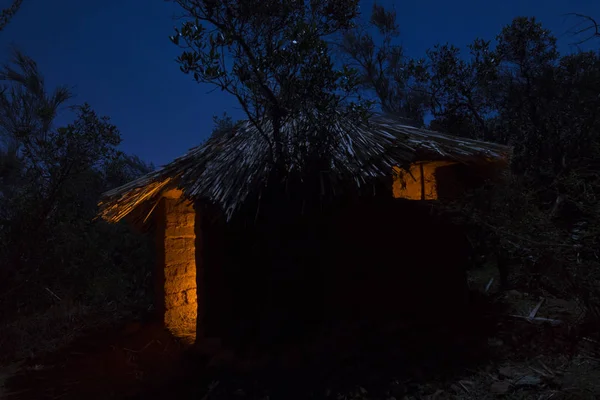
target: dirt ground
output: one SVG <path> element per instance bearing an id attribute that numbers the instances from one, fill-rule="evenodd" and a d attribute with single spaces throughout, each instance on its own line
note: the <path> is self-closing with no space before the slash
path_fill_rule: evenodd
<path id="1" fill-rule="evenodd" d="M 28 360 L 2 368 L 0 375 L 0 399 L 159 399 L 174 398 L 215 399 L 397 399 L 600 399 L 600 346 L 596 340 L 575 330 L 571 322 L 577 319 L 581 311 L 576 302 L 561 299 L 541 298 L 514 290 L 499 294 L 493 280 L 494 270 L 480 269 L 471 274 L 471 287 L 475 292 L 469 318 L 473 322 L 449 329 L 437 326 L 435 315 L 429 316 L 432 324 L 408 327 L 393 326 L 370 332 L 369 328 L 350 333 L 360 345 L 344 350 L 342 358 L 328 355 L 326 349 L 341 346 L 342 339 L 312 344 L 312 349 L 296 347 L 270 354 L 237 356 L 228 348 L 209 359 L 188 351 L 188 346 L 173 338 L 158 325 L 132 323 L 121 328 L 98 332 L 81 338 L 62 350 L 44 357 Z"/>
<path id="2" fill-rule="evenodd" d="M 44 399 L 83 398 L 98 399 L 121 398 L 137 393 L 152 383 L 160 384 L 178 372 L 174 369 L 181 359 L 183 347 L 158 325 L 133 323 L 116 330 L 101 331 L 86 335 L 75 341 L 66 348 L 43 357 L 25 361 L 4 370 L 12 376 L 5 380 L 3 398 L 12 399 Z"/>

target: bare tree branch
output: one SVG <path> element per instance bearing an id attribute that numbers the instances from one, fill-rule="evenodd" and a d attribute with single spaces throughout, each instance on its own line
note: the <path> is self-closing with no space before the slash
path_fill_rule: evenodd
<path id="1" fill-rule="evenodd" d="M 600 38 L 600 26 L 598 22 L 592 17 L 584 14 L 576 13 L 568 13 L 567 16 L 572 16 L 577 18 L 581 21 L 571 28 L 568 33 L 575 37 L 585 35 L 581 40 L 571 43 L 575 45 L 580 45 L 589 41 Z M 586 25 L 582 28 L 580 28 L 581 25 Z"/>
<path id="2" fill-rule="evenodd" d="M 4 29 L 20 8 L 22 3 L 22 0 L 13 0 L 13 2 L 9 7 L 5 9 L 0 12 L 0 32 Z"/>

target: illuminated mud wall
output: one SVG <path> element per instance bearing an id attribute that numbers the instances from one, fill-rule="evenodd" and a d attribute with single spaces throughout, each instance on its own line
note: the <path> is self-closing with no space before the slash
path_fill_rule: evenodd
<path id="1" fill-rule="evenodd" d="M 180 200 L 181 192 L 177 190 L 173 190 L 164 194 L 157 213 L 157 235 L 158 259 L 156 296 L 158 310 L 162 313 L 165 326 L 176 336 L 189 338 L 192 342 L 195 338 L 197 313 L 197 293 L 195 251 L 195 213 L 192 203 Z"/>
<path id="2" fill-rule="evenodd" d="M 452 165 L 454 164 L 450 162 L 422 162 L 410 165 L 409 172 L 396 166 L 393 171 L 393 194 L 394 198 L 403 198 L 413 200 L 434 200 L 438 199 L 438 195 L 435 172 L 437 168 Z"/>

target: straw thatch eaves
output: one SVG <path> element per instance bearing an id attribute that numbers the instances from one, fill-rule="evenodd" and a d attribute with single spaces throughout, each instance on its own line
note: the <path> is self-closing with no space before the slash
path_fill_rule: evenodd
<path id="1" fill-rule="evenodd" d="M 225 134 L 215 135 L 204 144 L 195 148 L 162 168 L 104 194 L 100 203 L 100 216 L 110 222 L 119 221 L 141 204 L 158 198 L 164 191 L 175 188 L 181 189 L 187 198 L 193 200 L 203 198 L 220 205 L 229 218 L 251 193 L 265 184 L 270 171 L 268 142 L 250 122 L 243 122 L 234 130 Z M 507 163 L 510 156 L 510 148 L 501 145 L 456 137 L 407 125 L 403 120 L 389 115 L 375 115 L 369 119 L 369 123 L 356 125 L 348 120 L 338 121 L 331 129 L 336 139 L 327 181 L 332 185 L 336 182 L 352 182 L 358 187 L 377 177 L 389 176 L 394 166 L 406 166 L 413 162 L 421 160 L 446 160 L 469 164 Z M 298 142 L 301 122 L 293 121 L 283 125 L 282 131 L 285 143 Z M 299 170 L 299 165 L 290 164 L 290 171 Z M 269 136 L 269 126 L 265 125 L 263 130 Z"/>

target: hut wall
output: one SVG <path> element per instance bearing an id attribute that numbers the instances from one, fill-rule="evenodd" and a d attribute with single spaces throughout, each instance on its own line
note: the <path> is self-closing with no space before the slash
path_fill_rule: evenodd
<path id="1" fill-rule="evenodd" d="M 455 164 L 453 165 L 443 166 L 436 169 L 435 173 L 437 190 L 439 198 L 452 200 L 460 198 L 467 190 L 481 187 L 490 176 L 490 171 L 482 168 L 471 168 L 462 164 Z"/>
<path id="2" fill-rule="evenodd" d="M 412 317 L 454 308 L 464 300 L 466 279 L 464 273 L 468 244 L 460 229 L 439 216 L 433 215 L 425 204 L 405 200 L 385 199 L 376 199 L 339 210 L 328 225 L 329 248 L 327 266 L 330 271 L 326 304 L 330 307 L 330 315 L 344 316 L 348 318 L 385 319 L 393 315 L 403 318 Z"/>
<path id="3" fill-rule="evenodd" d="M 240 231 L 238 240 L 229 243 L 226 251 L 229 255 L 227 279 L 232 285 L 233 323 L 229 331 L 236 346 L 245 347 L 247 342 L 255 341 L 267 346 L 309 340 L 323 332 L 349 332 L 350 326 L 396 323 L 420 318 L 441 320 L 443 316 L 455 315 L 466 299 L 466 280 L 464 269 L 467 256 L 467 243 L 459 228 L 431 214 L 425 203 L 392 198 L 391 191 L 372 198 L 368 197 L 315 208 L 311 213 L 279 219 L 268 226 L 254 226 L 251 232 Z"/>
<path id="4" fill-rule="evenodd" d="M 165 325 L 176 337 L 195 337 L 197 315 L 198 311 L 195 255 L 196 251 L 195 214 L 193 205 L 189 202 L 180 200 L 181 192 L 177 191 L 171 191 L 166 193 L 160 201 L 156 216 L 157 220 L 156 241 L 157 239 L 158 258 L 156 288 L 157 307 L 162 316 Z"/>
<path id="5" fill-rule="evenodd" d="M 225 281 L 223 265 L 225 254 L 224 232 L 225 228 L 225 216 L 219 207 L 199 201 L 195 206 L 196 211 L 196 260 L 198 303 L 197 334 L 197 343 L 202 346 L 217 347 L 226 327 L 227 318 L 229 314 L 229 307 L 230 297 L 229 288 Z"/>

